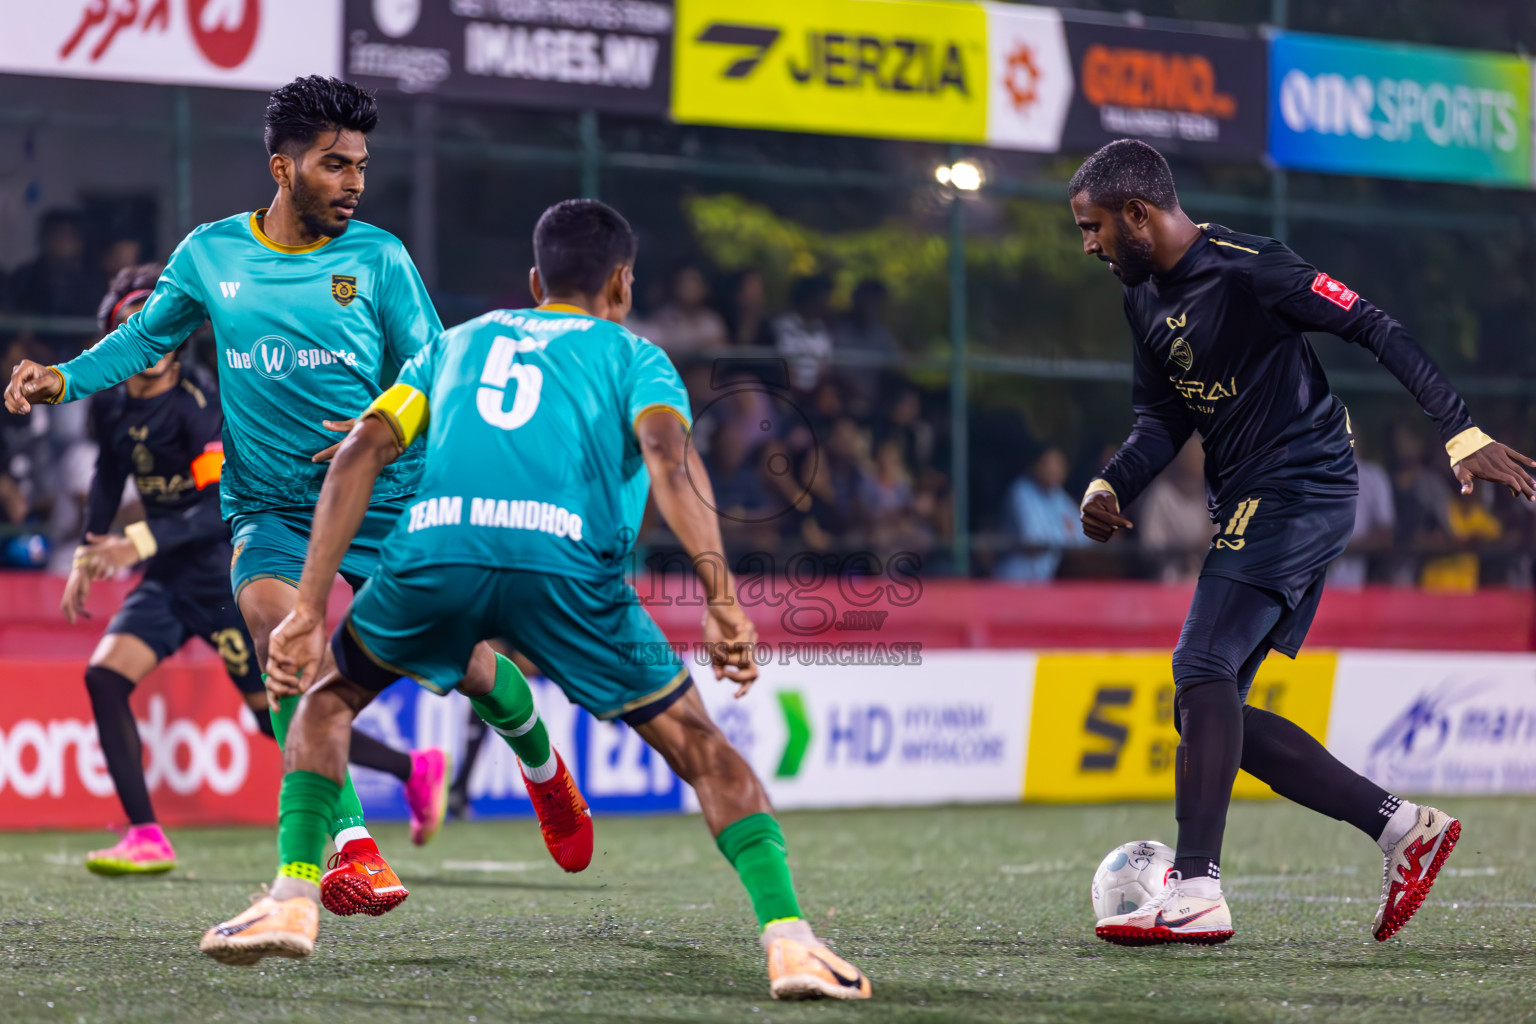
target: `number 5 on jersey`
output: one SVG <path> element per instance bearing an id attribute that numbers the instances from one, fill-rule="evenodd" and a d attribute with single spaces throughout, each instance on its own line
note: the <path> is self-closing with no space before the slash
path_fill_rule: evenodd
<path id="1" fill-rule="evenodd" d="M 513 430 L 525 425 L 534 414 L 540 401 L 543 379 L 542 370 L 537 366 L 516 362 L 518 343 L 516 339 L 500 336 L 495 339 L 481 375 L 481 386 L 477 392 L 477 410 L 487 423 L 504 430 Z M 515 380 L 516 386 L 510 410 L 505 407 L 506 392 Z"/>

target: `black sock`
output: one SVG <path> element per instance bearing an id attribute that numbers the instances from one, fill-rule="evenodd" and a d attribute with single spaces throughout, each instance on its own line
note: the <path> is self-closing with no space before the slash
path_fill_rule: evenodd
<path id="1" fill-rule="evenodd" d="M 1242 707 L 1235 680 L 1208 680 L 1180 687 L 1175 703 L 1181 718 L 1181 740 L 1176 750 L 1176 786 L 1175 807 L 1179 830 L 1174 868 L 1185 878 L 1205 876 L 1219 878 L 1219 863 L 1228 806 L 1243 750 L 1243 728 Z"/>
<path id="2" fill-rule="evenodd" d="M 350 763 L 390 774 L 402 782 L 408 781 L 411 774 L 411 759 L 409 754 L 395 749 L 354 727 L 351 731 L 349 758 Z"/>
<path id="3" fill-rule="evenodd" d="M 142 744 L 128 699 L 136 685 L 119 673 L 102 666 L 89 666 L 85 673 L 85 680 L 98 730 L 100 746 L 109 772 L 124 810 L 132 825 L 153 824 L 155 818 L 144 775 Z"/>
<path id="4" fill-rule="evenodd" d="M 486 737 L 488 728 L 482 719 L 472 709 L 466 727 L 466 741 L 464 755 L 458 766 L 449 793 L 449 811 L 457 817 L 462 817 L 469 808 L 468 782 L 474 765 Z"/>
<path id="5" fill-rule="evenodd" d="M 275 739 L 275 731 L 272 723 L 271 712 L 269 708 L 256 709 L 252 708 L 252 713 L 256 720 L 258 729 L 263 735 Z"/>
<path id="6" fill-rule="evenodd" d="M 1365 777 L 1344 765 L 1302 728 L 1276 714 L 1245 705 L 1242 768 L 1270 786 L 1278 794 L 1302 806 L 1353 825 L 1377 840 L 1401 801 Z"/>

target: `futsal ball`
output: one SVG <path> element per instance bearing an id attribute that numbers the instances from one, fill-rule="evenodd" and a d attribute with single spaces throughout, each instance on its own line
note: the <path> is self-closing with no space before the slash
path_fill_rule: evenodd
<path id="1" fill-rule="evenodd" d="M 1093 878 L 1091 894 L 1096 920 L 1134 911 L 1162 890 L 1174 860 L 1174 851 L 1164 844 L 1154 841 L 1136 841 L 1121 845 L 1110 852 L 1099 865 Z"/>

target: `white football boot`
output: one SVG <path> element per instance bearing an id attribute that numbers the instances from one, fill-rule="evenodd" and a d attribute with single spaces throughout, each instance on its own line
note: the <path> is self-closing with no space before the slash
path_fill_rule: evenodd
<path id="1" fill-rule="evenodd" d="M 1461 823 L 1456 819 L 1436 808 L 1420 805 L 1413 826 L 1384 856 L 1384 873 L 1380 902 L 1373 926 L 1374 937 L 1379 941 L 1385 941 L 1407 924 L 1422 904 L 1441 869 L 1460 837 Z"/>
<path id="2" fill-rule="evenodd" d="M 1170 874 L 1162 891 L 1135 911 L 1102 919 L 1097 924 L 1096 933 L 1099 938 L 1120 945 L 1137 946 L 1173 943 L 1212 945 L 1228 941 L 1234 933 L 1229 907 L 1223 895 L 1214 900 L 1188 895 L 1180 890 L 1180 876 L 1175 872 Z"/>

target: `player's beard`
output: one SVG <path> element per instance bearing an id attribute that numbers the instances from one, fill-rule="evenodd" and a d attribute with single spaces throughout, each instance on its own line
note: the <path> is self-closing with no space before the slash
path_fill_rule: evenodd
<path id="1" fill-rule="evenodd" d="M 350 218 L 339 218 L 332 212 L 331 203 L 322 195 L 309 189 L 300 176 L 295 176 L 291 191 L 291 195 L 295 211 L 301 221 L 309 231 L 321 236 L 335 238 L 345 233 L 350 223 Z"/>
<path id="2" fill-rule="evenodd" d="M 1122 222 L 1121 226 L 1122 232 L 1118 250 L 1112 263 L 1114 271 L 1124 286 L 1133 287 L 1147 281 L 1155 269 L 1153 258 L 1153 247 L 1150 240 L 1132 237 L 1124 232 L 1126 225 Z"/>

